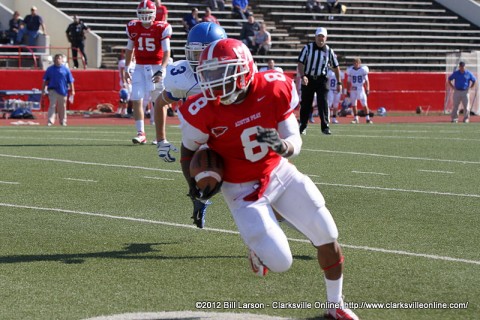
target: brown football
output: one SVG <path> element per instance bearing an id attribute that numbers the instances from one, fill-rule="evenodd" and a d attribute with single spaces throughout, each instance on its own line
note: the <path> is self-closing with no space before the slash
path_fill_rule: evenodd
<path id="1" fill-rule="evenodd" d="M 224 166 L 223 160 L 221 156 L 213 150 L 207 148 L 197 150 L 193 156 L 190 165 L 190 175 L 195 179 L 198 189 L 204 194 L 208 193 L 216 188 L 223 180 Z"/>

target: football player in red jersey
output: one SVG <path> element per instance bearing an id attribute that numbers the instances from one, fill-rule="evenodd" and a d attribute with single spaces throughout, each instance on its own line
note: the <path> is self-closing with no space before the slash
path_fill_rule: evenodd
<path id="1" fill-rule="evenodd" d="M 137 132 L 137 136 L 132 139 L 133 144 L 145 144 L 147 141 L 144 128 L 144 112 L 142 106 L 142 100 L 146 93 L 152 93 L 152 100 L 153 102 L 163 89 L 163 79 L 168 61 L 170 57 L 170 38 L 172 34 L 172 27 L 166 21 L 155 21 L 156 9 L 154 3 L 149 0 L 142 0 L 137 8 L 137 19 L 130 21 L 127 25 L 126 32 L 128 36 L 128 41 L 126 49 L 126 64 L 125 69 L 127 69 L 132 60 L 132 55 L 135 56 L 136 64 L 132 78 L 128 73 L 125 73 L 125 78 L 128 82 L 132 82 L 132 88 L 131 99 L 134 112 L 135 124 Z"/>
<path id="2" fill-rule="evenodd" d="M 156 14 L 155 21 L 167 21 L 168 17 L 168 11 L 166 6 L 162 5 L 161 0 L 155 0 L 156 10 Z"/>
<path id="3" fill-rule="evenodd" d="M 243 240 L 250 250 L 249 257 L 252 269 L 258 275 L 264 276 L 269 268 L 272 272 L 283 272 L 289 270 L 293 259 L 286 236 L 280 227 L 274 214 L 273 207 L 292 225 L 306 236 L 316 248 L 319 266 L 324 270 L 329 305 L 327 315 L 336 319 L 359 319 L 352 311 L 344 306 L 342 295 L 343 273 L 343 257 L 341 248 L 337 241 L 338 233 L 336 225 L 325 203 L 324 197 L 309 177 L 301 173 L 286 158 L 299 154 L 302 143 L 296 118 L 293 112 L 300 100 L 292 80 L 284 74 L 273 71 L 257 73 L 251 53 L 241 41 L 229 38 L 212 42 L 202 53 L 197 70 L 202 93 L 189 98 L 179 109 L 182 133 L 181 162 L 183 173 L 189 184 L 189 194 L 199 198 L 209 198 L 219 190 L 213 190 L 207 194 L 200 194 L 189 174 L 189 166 L 193 153 L 204 143 L 223 157 L 225 166 L 221 190 Z"/>

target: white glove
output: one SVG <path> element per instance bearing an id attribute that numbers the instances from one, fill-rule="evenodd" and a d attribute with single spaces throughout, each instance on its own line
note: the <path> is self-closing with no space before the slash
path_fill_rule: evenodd
<path id="1" fill-rule="evenodd" d="M 170 155 L 170 151 L 178 152 L 178 149 L 173 145 L 166 140 L 162 140 L 162 141 L 157 142 L 157 150 L 159 157 L 163 159 L 166 162 L 175 162 L 176 158 Z"/>

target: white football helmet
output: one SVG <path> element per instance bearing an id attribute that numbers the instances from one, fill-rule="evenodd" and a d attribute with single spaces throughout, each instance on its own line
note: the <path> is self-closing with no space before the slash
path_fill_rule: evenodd
<path id="1" fill-rule="evenodd" d="M 232 39 L 228 38 L 215 41 L 205 48 L 200 57 L 197 73 L 199 76 L 199 83 L 206 100 L 213 100 L 220 99 L 220 102 L 227 105 L 235 102 L 241 93 L 246 92 L 256 73 L 256 66 L 250 51 L 247 46 L 237 39 Z"/>
<path id="2" fill-rule="evenodd" d="M 149 0 L 142 0 L 139 4 L 137 8 L 137 16 L 139 20 L 143 23 L 150 23 L 155 20 L 156 14 L 156 7 L 154 3 Z"/>

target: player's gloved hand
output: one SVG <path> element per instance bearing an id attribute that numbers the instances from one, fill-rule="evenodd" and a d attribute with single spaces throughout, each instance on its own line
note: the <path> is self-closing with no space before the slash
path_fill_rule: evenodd
<path id="1" fill-rule="evenodd" d="M 211 189 L 200 190 L 197 186 L 194 178 L 191 178 L 189 185 L 189 191 L 188 195 L 192 200 L 194 199 L 204 201 L 208 200 L 220 191 L 223 181 L 219 183 L 216 184 L 215 188 Z"/>
<path id="2" fill-rule="evenodd" d="M 257 133 L 256 140 L 259 142 L 265 143 L 271 147 L 274 151 L 280 154 L 284 153 L 286 151 L 286 147 L 282 140 L 279 136 L 277 130 L 273 128 L 264 128 L 258 125 L 257 129 Z"/>
<path id="3" fill-rule="evenodd" d="M 187 195 L 193 200 L 198 199 L 201 197 L 200 190 L 197 188 L 196 183 L 194 178 L 193 177 L 190 179 L 189 186 L 189 190 Z"/>
<path id="4" fill-rule="evenodd" d="M 174 145 L 170 143 L 166 140 L 162 140 L 162 141 L 157 142 L 157 150 L 159 157 L 163 159 L 166 162 L 175 162 L 176 158 L 171 155 L 170 151 L 178 152 L 178 150 Z"/>
<path id="5" fill-rule="evenodd" d="M 365 92 L 368 97 L 370 91 L 368 90 L 365 91 Z"/>
<path id="6" fill-rule="evenodd" d="M 194 223 L 197 227 L 201 229 L 204 228 L 205 222 L 206 210 L 208 206 L 213 203 L 209 200 L 202 200 L 194 199 L 192 200 L 193 204 L 193 211 L 192 218 Z"/>
<path id="7" fill-rule="evenodd" d="M 153 74 L 152 78 L 151 78 L 153 83 L 158 83 L 160 80 L 162 76 L 163 78 L 163 72 L 164 71 L 161 70 L 157 71 L 157 72 Z"/>

